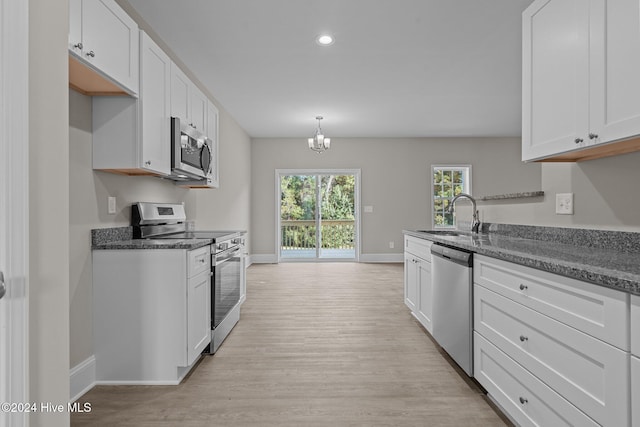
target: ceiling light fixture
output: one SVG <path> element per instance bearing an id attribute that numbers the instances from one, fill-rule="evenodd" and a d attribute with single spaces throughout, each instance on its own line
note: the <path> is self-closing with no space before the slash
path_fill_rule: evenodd
<path id="1" fill-rule="evenodd" d="M 308 144 L 310 149 L 320 154 L 329 149 L 330 147 L 330 138 L 325 138 L 324 133 L 323 135 L 320 125 L 320 121 L 324 118 L 321 116 L 317 116 L 315 120 L 318 120 L 318 126 L 316 130 L 313 138 L 308 138 Z"/>
<path id="2" fill-rule="evenodd" d="M 316 41 L 319 45 L 324 46 L 328 46 L 333 44 L 335 40 L 332 36 L 327 34 L 324 34 L 317 37 Z"/>

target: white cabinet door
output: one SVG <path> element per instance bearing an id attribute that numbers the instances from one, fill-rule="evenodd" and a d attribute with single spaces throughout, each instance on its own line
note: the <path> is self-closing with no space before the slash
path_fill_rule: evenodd
<path id="1" fill-rule="evenodd" d="M 585 143 L 589 117 L 589 23 L 590 3 L 582 0 L 536 0 L 523 14 L 523 73 L 522 160 L 531 160 L 574 149 Z"/>
<path id="2" fill-rule="evenodd" d="M 205 94 L 192 84 L 190 87 L 189 97 L 190 105 L 190 124 L 205 135 L 208 122 L 207 111 L 207 106 L 209 101 Z"/>
<path id="3" fill-rule="evenodd" d="M 431 333 L 432 331 L 432 292 L 431 269 L 431 262 L 420 258 L 418 258 L 417 266 L 418 270 L 417 274 L 419 282 L 418 297 L 417 316 L 422 325 Z"/>
<path id="4" fill-rule="evenodd" d="M 617 140 L 640 134 L 640 62 L 640 2 L 636 0 L 600 0 L 592 3 L 597 5 L 597 12 L 593 16 L 599 18 L 591 23 L 594 33 L 592 51 L 591 84 L 591 133 L 598 136 L 592 142 L 603 143 Z"/>
<path id="5" fill-rule="evenodd" d="M 631 295 L 631 306 L 630 325 L 631 333 L 630 331 L 631 339 L 631 353 L 635 356 L 640 357 L 640 296 L 636 295 Z"/>
<path id="6" fill-rule="evenodd" d="M 191 365 L 199 356 L 204 349 L 211 341 L 211 277 L 209 271 L 205 271 L 190 279 L 189 278 L 187 293 L 187 365 Z"/>
<path id="7" fill-rule="evenodd" d="M 69 51 L 79 56 L 82 54 L 82 0 L 69 0 Z"/>
<path id="8" fill-rule="evenodd" d="M 170 68 L 171 60 L 153 40 L 145 33 L 141 31 L 141 81 L 140 100 L 141 130 L 141 168 L 161 174 L 170 174 L 171 170 L 170 110 Z"/>
<path id="9" fill-rule="evenodd" d="M 171 115 L 178 118 L 186 123 L 189 123 L 189 88 L 191 84 L 190 80 L 175 63 L 172 62 L 171 67 Z"/>
<path id="10" fill-rule="evenodd" d="M 219 137 L 218 128 L 219 124 L 218 119 L 219 115 L 218 110 L 214 104 L 210 101 L 208 101 L 207 108 L 207 118 L 206 135 L 212 142 L 211 150 L 212 158 L 211 162 L 212 174 L 212 181 L 211 186 L 215 188 L 219 188 L 219 180 L 220 176 L 219 169 Z"/>
<path id="11" fill-rule="evenodd" d="M 194 127 L 205 135 L 208 123 L 207 110 L 208 99 L 176 64 L 172 62 L 171 69 L 171 112 L 172 116 L 180 118 L 182 122 L 186 123 Z"/>
<path id="12" fill-rule="evenodd" d="M 80 54 L 75 48 L 71 51 L 79 54 L 82 59 L 116 82 L 127 88 L 134 93 L 138 93 L 139 83 L 139 56 L 138 27 L 135 21 L 131 18 L 112 0 L 82 0 L 82 48 Z M 77 3 L 73 3 L 71 12 L 77 14 Z M 77 37 L 77 25 L 74 25 L 73 35 Z"/>
<path id="13" fill-rule="evenodd" d="M 418 290 L 418 279 L 419 281 L 417 263 L 416 257 L 409 253 L 405 252 L 404 259 L 405 264 L 404 269 L 404 291 L 405 305 L 413 312 L 415 312 L 417 306 Z"/>
<path id="14" fill-rule="evenodd" d="M 631 414 L 632 427 L 640 427 L 640 404 L 637 402 L 640 402 L 640 357 L 631 356 L 631 388 L 632 416 Z"/>

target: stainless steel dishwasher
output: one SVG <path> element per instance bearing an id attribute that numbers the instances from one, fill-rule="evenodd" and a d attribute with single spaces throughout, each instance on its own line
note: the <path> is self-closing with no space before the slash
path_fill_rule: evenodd
<path id="1" fill-rule="evenodd" d="M 433 337 L 438 343 L 469 376 L 473 376 L 473 299 L 472 295 L 473 283 L 473 276 L 472 272 L 473 260 L 472 253 L 444 246 L 436 243 L 431 246 L 432 262 L 432 280 L 433 292 L 432 325 Z"/>

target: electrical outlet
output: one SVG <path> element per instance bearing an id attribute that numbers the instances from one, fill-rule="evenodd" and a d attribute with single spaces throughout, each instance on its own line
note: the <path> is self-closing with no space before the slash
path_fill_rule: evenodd
<path id="1" fill-rule="evenodd" d="M 565 215 L 574 215 L 573 198 L 573 193 L 557 193 L 556 196 L 556 214 Z"/>
<path id="2" fill-rule="evenodd" d="M 389 243 L 389 247 L 390 249 L 394 249 L 395 245 L 395 242 L 394 241 L 390 241 Z"/>
<path id="3" fill-rule="evenodd" d="M 108 214 L 115 214 L 116 212 L 116 197 L 109 196 L 108 199 Z"/>
<path id="4" fill-rule="evenodd" d="M 373 206 L 369 205 L 365 205 L 367 206 L 364 206 L 364 212 L 367 213 L 373 213 Z"/>

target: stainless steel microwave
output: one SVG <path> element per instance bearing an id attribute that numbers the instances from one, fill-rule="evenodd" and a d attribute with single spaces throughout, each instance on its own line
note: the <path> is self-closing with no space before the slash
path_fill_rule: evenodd
<path id="1" fill-rule="evenodd" d="M 212 141 L 194 127 L 182 121 L 176 117 L 171 117 L 171 148 L 172 170 L 170 178 L 176 181 L 183 181 L 204 180 L 212 178 L 212 166 L 213 162 L 212 153 Z"/>

